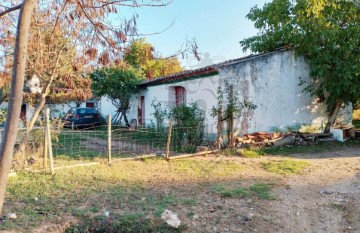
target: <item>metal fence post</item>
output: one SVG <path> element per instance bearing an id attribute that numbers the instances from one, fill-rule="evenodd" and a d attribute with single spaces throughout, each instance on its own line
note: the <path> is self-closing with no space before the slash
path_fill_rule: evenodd
<path id="1" fill-rule="evenodd" d="M 107 121 L 108 126 L 107 131 L 107 151 L 108 163 L 112 162 L 111 161 L 111 151 L 112 153 L 111 149 L 112 145 L 111 147 L 111 135 L 112 137 L 111 132 L 111 116 L 109 113 Z"/>

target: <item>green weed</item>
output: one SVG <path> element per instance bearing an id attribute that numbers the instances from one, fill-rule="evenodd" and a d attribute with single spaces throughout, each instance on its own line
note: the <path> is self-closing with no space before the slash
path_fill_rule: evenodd
<path id="1" fill-rule="evenodd" d="M 249 187 L 250 191 L 254 194 L 259 198 L 261 199 L 270 200 L 274 198 L 270 195 L 271 186 L 268 184 L 258 183 L 260 184 L 255 184 Z"/>
<path id="2" fill-rule="evenodd" d="M 262 199 L 270 200 L 272 197 L 270 194 L 271 186 L 267 184 L 263 184 L 259 183 L 261 184 L 255 184 L 247 188 L 243 187 L 239 187 L 234 189 L 229 189 L 222 185 L 216 185 L 212 187 L 212 192 L 225 198 L 244 198 L 253 196 Z"/>

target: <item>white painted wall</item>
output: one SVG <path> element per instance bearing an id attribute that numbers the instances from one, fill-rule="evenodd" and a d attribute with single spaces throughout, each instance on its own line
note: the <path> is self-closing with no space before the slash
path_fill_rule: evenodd
<path id="1" fill-rule="evenodd" d="M 216 128 L 216 124 L 215 120 L 210 115 L 211 108 L 217 103 L 216 90 L 219 83 L 220 75 L 214 75 L 208 77 L 195 79 L 191 80 L 178 82 L 173 84 L 167 84 L 155 86 L 151 86 L 141 91 L 136 95 L 133 98 L 130 105 L 129 120 L 137 119 L 139 97 L 144 95 L 145 99 L 145 123 L 148 124 L 155 123 L 155 120 L 153 116 L 154 109 L 151 105 L 152 101 L 159 102 L 164 106 L 170 108 L 175 105 L 175 99 L 174 86 L 181 86 L 185 88 L 186 92 L 186 97 L 187 105 L 195 101 L 199 106 L 205 113 L 206 117 L 205 123 L 209 126 L 207 131 L 212 131 L 214 130 L 209 128 Z"/>
<path id="2" fill-rule="evenodd" d="M 303 59 L 295 57 L 293 51 L 281 51 L 271 54 L 230 65 L 219 67 L 219 74 L 212 76 L 199 78 L 186 81 L 181 81 L 176 83 L 153 86 L 149 86 L 133 97 L 130 106 L 129 115 L 129 120 L 133 119 L 137 119 L 138 97 L 145 96 L 145 115 L 146 123 L 155 122 L 154 118 L 152 114 L 154 110 L 151 104 L 153 100 L 169 106 L 173 105 L 174 100 L 168 97 L 172 97 L 171 87 L 177 86 L 181 86 L 185 88 L 187 93 L 187 103 L 196 101 L 205 112 L 206 116 L 207 132 L 216 134 L 216 120 L 210 116 L 210 110 L 217 102 L 216 98 L 217 87 L 223 84 L 225 80 L 234 85 L 234 89 L 238 94 L 240 100 L 244 99 L 252 102 L 258 107 L 247 117 L 241 117 L 235 121 L 235 126 L 237 134 L 249 133 L 259 131 L 270 131 L 276 129 L 287 130 L 288 127 L 297 127 L 301 125 L 317 124 L 320 127 L 322 121 L 325 121 L 325 106 L 317 103 L 308 93 L 302 93 L 304 86 L 299 86 L 300 78 L 308 82 L 310 81 L 309 68 Z"/>
<path id="3" fill-rule="evenodd" d="M 299 86 L 300 78 L 308 83 L 310 80 L 310 74 L 308 64 L 301 58 L 296 58 L 293 51 L 288 51 L 282 52 L 280 51 L 271 55 L 262 57 L 220 69 L 220 74 L 222 79 L 230 81 L 234 86 L 240 98 L 252 101 L 257 107 L 249 119 L 241 118 L 236 121 L 235 126 L 238 130 L 238 133 L 249 133 L 259 131 L 270 131 L 276 129 L 287 130 L 288 127 L 296 127 L 300 125 L 305 125 L 314 124 L 320 126 L 322 121 L 326 120 L 325 109 L 325 104 L 317 104 L 314 98 L 308 93 L 303 93 L 302 90 L 307 85 Z"/>
<path id="4" fill-rule="evenodd" d="M 109 114 L 112 115 L 113 118 L 116 113 L 117 109 L 116 108 L 108 98 L 104 96 L 105 97 L 101 97 L 101 98 L 98 105 L 99 111 L 102 116 L 106 118 Z"/>

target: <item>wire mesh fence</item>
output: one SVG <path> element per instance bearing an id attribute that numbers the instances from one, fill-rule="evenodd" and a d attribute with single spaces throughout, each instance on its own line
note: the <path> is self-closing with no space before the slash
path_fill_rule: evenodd
<path id="1" fill-rule="evenodd" d="M 51 127 L 52 151 L 54 160 L 54 167 L 60 167 L 95 162 L 107 162 L 109 159 L 109 135 L 111 143 L 110 151 L 112 160 L 127 158 L 134 158 L 145 155 L 165 156 L 167 152 L 167 145 L 170 143 L 168 150 L 169 156 L 177 156 L 186 153 L 196 153 L 199 146 L 208 146 L 211 132 L 215 125 L 195 122 L 188 124 L 185 128 L 175 121 L 170 131 L 169 123 L 159 126 L 152 125 L 141 126 L 130 128 L 118 125 L 111 125 L 110 135 L 108 129 L 108 125 L 94 126 L 74 130 L 72 129 L 59 129 L 55 127 Z M 14 163 L 13 168 L 15 170 L 27 168 L 36 169 L 45 169 L 49 167 L 49 161 L 46 154 L 45 145 L 45 127 L 40 127 L 30 131 L 22 149 L 20 140 L 26 135 L 26 129 L 19 129 L 17 143 L 15 147 Z M 2 139 L 2 132 L 0 129 L 0 136 Z M 171 130 L 171 136 L 169 141 L 169 134 Z"/>

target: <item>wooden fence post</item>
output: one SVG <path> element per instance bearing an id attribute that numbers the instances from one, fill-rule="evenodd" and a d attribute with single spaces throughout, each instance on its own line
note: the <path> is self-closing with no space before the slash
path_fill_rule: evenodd
<path id="1" fill-rule="evenodd" d="M 49 114 L 50 116 L 50 111 L 48 107 L 46 110 L 46 130 L 47 134 L 48 152 L 50 164 L 50 169 L 51 175 L 54 175 L 54 171 L 53 154 L 52 147 L 51 136 L 50 119 Z"/>
<path id="2" fill-rule="evenodd" d="M 46 169 L 47 168 L 47 164 L 48 150 L 48 145 L 47 130 L 47 124 L 45 121 L 44 134 L 44 150 L 43 154 L 44 152 L 43 159 L 43 169 Z"/>
<path id="3" fill-rule="evenodd" d="M 222 114 L 222 107 L 220 106 L 217 111 L 217 137 L 218 149 L 220 150 L 222 149 L 223 141 L 222 130 L 223 132 L 223 126 L 222 119 L 223 121 Z"/>
<path id="4" fill-rule="evenodd" d="M 234 126 L 234 107 L 235 103 L 234 102 L 234 89 L 232 84 L 230 87 L 230 100 L 229 100 L 231 105 L 231 109 L 228 121 L 228 137 L 230 148 L 233 148 L 234 142 L 234 134 L 233 130 Z"/>
<path id="5" fill-rule="evenodd" d="M 170 121 L 168 135 L 167 143 L 166 152 L 166 160 L 169 160 L 170 154 L 171 137 L 172 132 L 172 128 L 173 122 L 172 117 L 170 117 Z"/>
<path id="6" fill-rule="evenodd" d="M 112 162 L 111 161 L 111 151 L 112 153 L 111 146 L 112 148 L 111 143 L 111 136 L 112 138 L 111 131 L 111 116 L 109 113 L 107 121 L 108 126 L 107 131 L 107 151 L 108 163 Z"/>

